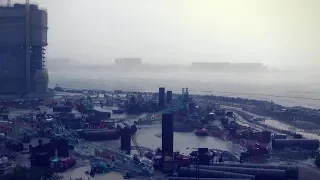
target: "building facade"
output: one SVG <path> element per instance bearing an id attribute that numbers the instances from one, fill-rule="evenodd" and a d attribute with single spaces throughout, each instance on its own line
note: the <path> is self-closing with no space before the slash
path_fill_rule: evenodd
<path id="1" fill-rule="evenodd" d="M 32 4 L 28 5 L 20 4 L 16 4 L 11 7 L 0 7 L 0 84 L 0 94 L 25 94 L 33 92 L 46 92 L 48 85 L 48 75 L 45 66 L 45 48 L 47 45 L 48 20 L 46 10 L 39 9 L 38 6 Z"/>

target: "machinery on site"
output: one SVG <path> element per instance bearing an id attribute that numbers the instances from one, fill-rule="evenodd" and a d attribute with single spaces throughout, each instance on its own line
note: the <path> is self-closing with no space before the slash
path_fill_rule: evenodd
<path id="1" fill-rule="evenodd" d="M 139 147 L 135 139 L 134 133 L 132 134 L 131 139 L 134 145 L 140 156 L 141 157 L 136 156 L 134 157 L 123 152 L 102 146 L 98 145 L 83 139 L 78 133 L 70 128 L 65 126 L 60 120 L 55 120 L 57 121 L 53 121 L 53 126 L 51 134 L 52 137 L 57 137 L 57 136 L 66 138 L 69 142 L 69 145 L 73 146 L 75 152 L 83 157 L 87 157 L 90 159 L 94 158 L 95 159 L 104 162 L 112 169 L 129 171 L 143 175 L 153 174 L 154 171 L 153 164 L 150 159 L 148 162 L 145 158 L 141 158 L 143 155 L 143 149 L 139 148 Z M 182 94 L 182 96 L 179 96 L 175 101 L 170 103 L 170 106 L 165 108 L 161 111 L 156 113 L 150 114 L 138 120 L 135 124 L 151 124 L 156 123 L 162 120 L 157 116 L 164 113 L 175 112 L 186 108 L 188 102 L 186 99 L 186 94 Z M 15 130 L 18 133 L 23 133 L 29 136 L 38 136 L 37 131 L 35 131 L 33 127 L 29 127 L 21 124 L 15 124 Z M 66 169 L 73 164 L 71 160 L 60 160 L 57 162 L 51 162 L 53 166 L 59 169 Z M 125 122 L 126 126 L 130 126 L 129 122 Z M 66 162 L 62 167 L 60 162 Z M 136 129 L 131 129 L 133 133 Z"/>

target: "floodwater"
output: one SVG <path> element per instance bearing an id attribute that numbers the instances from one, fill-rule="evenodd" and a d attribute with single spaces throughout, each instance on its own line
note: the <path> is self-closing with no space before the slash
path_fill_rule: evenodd
<path id="1" fill-rule="evenodd" d="M 243 148 L 230 142 L 220 140 L 214 137 L 201 137 L 195 136 L 195 133 L 178 133 L 174 132 L 174 150 L 184 154 L 188 154 L 192 151 L 200 147 L 208 148 L 217 149 L 230 152 L 238 155 Z M 137 132 L 135 136 L 138 145 L 142 147 L 146 147 L 151 149 L 155 149 L 161 146 L 162 138 L 158 135 L 161 134 L 161 124 L 157 125 L 147 125 L 139 126 Z M 70 180 L 70 177 L 75 178 L 83 177 L 85 180 L 87 177 L 84 172 L 90 170 L 90 167 L 86 166 L 67 171 L 63 175 L 66 180 Z M 96 180 L 105 179 L 109 179 L 115 180 L 122 179 L 123 175 L 121 173 L 113 172 L 102 175 L 95 176 L 93 179 L 98 179 Z M 120 145 L 119 140 L 114 140 L 110 141 L 95 142 L 95 143 L 105 147 L 114 148 L 119 148 Z"/>
<path id="2" fill-rule="evenodd" d="M 224 141 L 214 137 L 200 137 L 196 136 L 194 132 L 188 133 L 180 133 L 174 132 L 174 150 L 180 152 L 184 154 L 188 154 L 192 151 L 196 149 L 201 147 L 214 149 L 218 149 L 224 151 L 228 151 L 235 154 L 239 154 L 243 148 L 230 142 Z M 161 123 L 156 125 L 147 125 L 139 126 L 137 132 L 135 136 L 138 145 L 142 147 L 146 147 L 151 149 L 155 149 L 162 146 L 161 145 L 162 140 L 160 135 L 161 133 Z M 86 180 L 89 176 L 85 175 L 85 171 L 91 170 L 89 166 L 84 166 L 88 163 L 83 163 L 83 167 L 76 168 L 71 170 L 64 173 L 63 174 L 64 179 L 68 180 L 71 178 L 73 179 L 82 177 Z M 123 174 L 114 172 L 111 172 L 104 175 L 98 175 L 90 179 L 111 179 L 115 180 L 122 179 Z M 112 140 L 110 141 L 106 141 L 94 142 L 94 143 L 104 147 L 107 147 L 117 149 L 121 146 L 119 140 Z M 11 119 L 13 116 L 25 114 L 29 112 L 28 110 L 17 110 L 10 113 Z M 124 114 L 120 115 L 112 115 L 112 118 L 121 118 L 136 119 L 139 117 L 128 117 Z M 112 107 L 108 108 L 94 107 L 98 109 L 111 112 L 110 111 L 115 108 Z M 51 109 L 43 109 L 50 113 L 51 113 Z"/>
<path id="3" fill-rule="evenodd" d="M 230 142 L 223 141 L 217 138 L 208 136 L 206 137 L 200 137 L 196 136 L 194 132 L 188 133 L 181 133 L 175 132 L 174 135 L 174 150 L 185 154 L 189 153 L 193 150 L 201 147 L 205 148 L 220 149 L 218 150 L 228 151 L 232 153 L 238 154 L 239 152 L 239 146 L 235 145 Z M 152 125 L 148 126 L 139 126 L 141 127 L 138 131 L 136 135 L 136 140 L 139 145 L 139 146 L 148 147 L 154 149 L 158 148 L 156 147 L 161 147 L 161 143 L 162 141 L 160 136 L 159 138 L 159 134 L 161 134 L 161 125 Z"/>
<path id="4" fill-rule="evenodd" d="M 320 108 L 319 102 L 320 96 L 320 87 L 317 78 L 310 79 L 297 74 L 295 76 L 289 75 L 290 83 L 284 76 L 277 73 L 263 74 L 235 74 L 233 75 L 207 73 L 202 74 L 178 73 L 171 73 L 163 77 L 154 73 L 150 74 L 129 73 L 127 77 L 125 73 L 111 74 L 107 72 L 96 73 L 92 72 L 88 73 L 84 72 L 74 72 L 68 71 L 67 74 L 63 72 L 54 73 L 50 72 L 50 81 L 51 87 L 59 83 L 62 87 L 73 88 L 90 88 L 113 89 L 140 91 L 157 91 L 158 87 L 162 86 L 179 93 L 182 87 L 189 87 L 190 94 L 211 94 L 229 96 L 235 96 L 254 99 L 267 100 L 287 106 L 298 106 L 298 105 L 315 108 Z M 213 137 L 198 137 L 191 133 L 175 133 L 174 136 L 175 145 L 174 149 L 184 153 L 192 151 L 192 148 L 205 147 L 226 150 L 236 153 L 240 148 L 231 143 L 222 141 Z M 139 145 L 152 148 L 160 147 L 162 139 L 156 136 L 161 133 L 160 125 L 152 125 L 138 130 L 136 140 Z M 67 180 L 72 176 L 74 178 L 82 176 L 86 168 L 81 168 L 65 173 Z M 122 179 L 122 176 L 116 173 L 110 173 L 101 179 Z M 266 122 L 273 126 L 284 128 L 288 128 L 287 125 L 279 124 L 280 122 L 275 120 L 271 120 Z M 98 176 L 93 179 L 99 179 Z M 311 82 L 304 82 L 307 80 Z"/>

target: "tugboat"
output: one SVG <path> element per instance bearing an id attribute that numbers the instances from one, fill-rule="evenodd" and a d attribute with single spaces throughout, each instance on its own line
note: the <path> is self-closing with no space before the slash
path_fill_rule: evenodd
<path id="1" fill-rule="evenodd" d="M 196 135 L 199 136 L 208 136 L 208 132 L 206 128 L 201 128 L 203 129 L 199 129 L 196 131 Z"/>

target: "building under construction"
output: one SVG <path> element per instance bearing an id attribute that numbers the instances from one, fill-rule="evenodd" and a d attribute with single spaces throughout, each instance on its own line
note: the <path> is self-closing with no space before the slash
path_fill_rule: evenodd
<path id="1" fill-rule="evenodd" d="M 40 9 L 37 5 L 29 4 L 29 1 L 27 0 L 25 4 L 15 4 L 11 6 L 0 7 L 0 84 L 0 94 L 18 94 L 43 93 L 47 91 L 48 83 L 48 76 L 45 65 L 45 48 L 47 45 L 47 33 L 48 27 L 46 10 Z"/>

